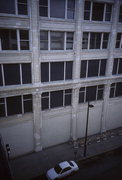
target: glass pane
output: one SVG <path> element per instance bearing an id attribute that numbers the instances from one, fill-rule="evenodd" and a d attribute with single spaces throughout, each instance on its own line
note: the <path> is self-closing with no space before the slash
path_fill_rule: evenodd
<path id="1" fill-rule="evenodd" d="M 65 76 L 66 80 L 71 79 L 72 79 L 72 68 L 73 62 L 66 62 L 66 78 Z"/>
<path id="2" fill-rule="evenodd" d="M 2 71 L 1 64 L 0 66 L 0 86 L 3 86 L 3 82 Z"/>
<path id="3" fill-rule="evenodd" d="M 79 92 L 79 103 L 83 103 L 84 101 L 85 96 L 84 98 L 85 95 L 85 92 Z"/>
<path id="4" fill-rule="evenodd" d="M 48 0 L 39 0 L 39 5 L 48 6 Z"/>
<path id="5" fill-rule="evenodd" d="M 84 14 L 84 20 L 90 20 L 90 12 L 91 6 L 91 2 L 87 1 L 85 1 Z"/>
<path id="6" fill-rule="evenodd" d="M 50 0 L 50 17 L 59 18 L 65 18 L 65 0 L 57 0 L 59 1 L 55 0 Z"/>
<path id="7" fill-rule="evenodd" d="M 7 111 L 8 115 L 21 114 L 22 112 L 22 101 L 21 96 L 16 96 L 12 97 L 8 97 L 6 98 L 7 102 Z"/>
<path id="8" fill-rule="evenodd" d="M 20 68 L 19 64 L 5 64 L 3 65 L 4 69 L 4 73 L 5 81 L 5 85 L 11 85 L 20 84 Z"/>
<path id="9" fill-rule="evenodd" d="M 49 63 L 41 63 L 41 82 L 48 82 L 49 80 Z"/>
<path id="10" fill-rule="evenodd" d="M 99 90 L 98 89 L 97 100 L 102 100 L 103 98 L 103 89 Z"/>
<path id="11" fill-rule="evenodd" d="M 50 46 L 51 50 L 63 50 L 64 48 L 64 32 L 50 32 L 51 40 L 51 48 Z"/>
<path id="12" fill-rule="evenodd" d="M 118 59 L 116 59 L 118 58 L 114 59 L 113 69 L 112 74 L 117 74 L 117 69 L 118 63 Z"/>
<path id="13" fill-rule="evenodd" d="M 103 41 L 102 48 L 105 49 L 108 47 L 108 40 L 109 34 L 108 33 L 104 33 L 103 36 Z"/>
<path id="14" fill-rule="evenodd" d="M 50 99 L 51 97 L 50 101 L 51 99 L 51 105 L 50 103 L 51 108 L 59 107 L 63 106 L 63 91 L 55 91 L 50 93 Z"/>
<path id="15" fill-rule="evenodd" d="M 42 110 L 49 109 L 49 98 L 42 98 Z"/>
<path id="16" fill-rule="evenodd" d="M 101 39 L 101 33 L 90 33 L 90 49 L 100 49 Z"/>
<path id="17" fill-rule="evenodd" d="M 51 81 L 64 80 L 64 62 L 52 62 L 50 63 L 51 67 Z"/>
<path id="18" fill-rule="evenodd" d="M 23 64 L 22 65 L 22 82 L 23 84 L 27 84 L 32 82 L 31 77 L 31 64 L 29 63 L 25 63 Z"/>
<path id="19" fill-rule="evenodd" d="M 89 60 L 88 63 L 88 77 L 91 77 L 98 76 L 99 62 L 99 60 Z"/>
<path id="20" fill-rule="evenodd" d="M 115 96 L 117 96 L 115 97 L 122 96 L 122 82 L 120 82 L 116 84 L 116 89 Z"/>
<path id="21" fill-rule="evenodd" d="M 67 12 L 67 19 L 74 19 L 74 10 L 68 9 Z"/>
<path id="22" fill-rule="evenodd" d="M 5 115 L 5 99 L 4 98 L 0 98 L 0 117 L 4 117 Z"/>
<path id="23" fill-rule="evenodd" d="M 68 0 L 68 2 L 67 7 L 73 9 L 75 8 L 75 0 Z"/>
<path id="24" fill-rule="evenodd" d="M 40 49 L 43 50 L 48 50 L 48 31 L 40 31 Z"/>
<path id="25" fill-rule="evenodd" d="M 86 101 L 91 101 L 96 100 L 96 86 L 90 86 L 92 87 L 87 87 L 86 90 Z"/>
<path id="26" fill-rule="evenodd" d="M 111 4 L 106 4 L 106 8 L 105 21 L 110 21 L 111 19 L 112 6 Z"/>
<path id="27" fill-rule="evenodd" d="M 49 97 L 49 92 L 44 92 L 43 94 L 42 92 L 42 97 Z"/>
<path id="28" fill-rule="evenodd" d="M 87 61 L 85 60 L 86 61 L 81 61 L 81 69 L 80 78 L 82 78 L 86 77 L 86 73 Z"/>
<path id="29" fill-rule="evenodd" d="M 67 32 L 66 46 L 67 51 L 69 49 L 73 49 L 73 33 L 71 32 Z"/>
<path id="30" fill-rule="evenodd" d="M 29 40 L 29 31 L 27 30 L 20 30 L 20 40 Z"/>
<path id="31" fill-rule="evenodd" d="M 120 59 L 119 64 L 118 74 L 122 74 L 122 59 Z"/>
<path id="32" fill-rule="evenodd" d="M 66 96 L 65 94 L 65 106 L 71 105 L 71 94 L 67 94 Z"/>
<path id="33" fill-rule="evenodd" d="M 85 32 L 83 34 L 82 47 L 82 49 L 87 49 L 88 47 L 88 34 L 89 33 Z"/>
<path id="34" fill-rule="evenodd" d="M 48 15 L 48 7 L 39 7 L 39 15 L 45 17 L 49 16 Z"/>
<path id="35" fill-rule="evenodd" d="M 100 76 L 104 76 L 105 75 L 106 67 L 106 59 L 102 59 L 104 60 L 101 60 L 100 72 Z"/>
<path id="36" fill-rule="evenodd" d="M 24 113 L 28 112 L 32 112 L 32 95 L 29 95 L 29 98 L 28 95 L 24 95 L 23 97 L 24 101 Z M 28 99 L 27 100 L 27 98 L 28 98 Z"/>
<path id="37" fill-rule="evenodd" d="M 2 46 L 2 50 L 17 50 L 17 39 L 16 30 L 2 29 L 0 31 L 1 42 Z"/>
<path id="38" fill-rule="evenodd" d="M 112 83 L 110 89 L 110 97 L 109 95 L 110 98 L 114 97 L 115 85 L 115 83 Z"/>
<path id="39" fill-rule="evenodd" d="M 122 4 L 120 7 L 119 18 L 119 22 L 122 22 Z"/>
<path id="40" fill-rule="evenodd" d="M 27 9 L 27 4 L 18 4 L 18 14 L 23 15 L 27 15 L 28 14 Z"/>
<path id="41" fill-rule="evenodd" d="M 103 16 L 104 8 L 104 4 L 100 3 L 93 3 L 92 16 L 92 20 L 99 21 L 103 21 Z"/>
<path id="42" fill-rule="evenodd" d="M 23 3 L 27 4 L 27 0 L 18 0 L 19 3 Z"/>
<path id="43" fill-rule="evenodd" d="M 11 14 L 15 14 L 15 0 L 0 0 L 0 13 L 6 13 Z"/>
<path id="44" fill-rule="evenodd" d="M 90 12 L 84 12 L 84 20 L 90 20 Z"/>

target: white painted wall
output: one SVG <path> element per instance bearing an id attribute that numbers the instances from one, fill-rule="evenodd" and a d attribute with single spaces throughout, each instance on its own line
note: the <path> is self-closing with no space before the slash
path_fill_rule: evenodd
<path id="1" fill-rule="evenodd" d="M 107 130 L 112 129 L 119 128 L 117 127 L 122 127 L 122 100 L 119 96 L 119 98 L 113 99 L 112 98 L 109 104 L 107 117 L 106 124 L 106 128 Z"/>
<path id="2" fill-rule="evenodd" d="M 9 144 L 10 146 L 11 152 L 10 156 L 13 157 L 14 157 L 28 153 L 33 151 L 33 123 L 32 119 L 23 121 L 18 119 L 14 120 L 11 119 L 11 123 L 10 125 L 10 121 L 6 126 L 5 123 L 2 123 L 0 127 L 0 132 L 2 136 L 4 143 L 5 144 Z M 17 120 L 20 121 L 18 123 Z"/>
<path id="3" fill-rule="evenodd" d="M 46 112 L 43 113 L 42 128 L 42 144 L 43 148 L 54 145 L 62 143 L 68 141 L 70 139 L 70 135 L 71 113 L 70 109 L 66 110 L 66 111 L 61 108 L 63 110 L 58 109 L 52 110 L 51 111 L 46 113 Z"/>

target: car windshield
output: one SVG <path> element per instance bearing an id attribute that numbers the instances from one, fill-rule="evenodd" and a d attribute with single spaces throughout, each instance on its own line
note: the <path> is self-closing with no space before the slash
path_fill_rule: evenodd
<path id="1" fill-rule="evenodd" d="M 74 164 L 70 161 L 67 162 L 72 166 L 74 166 Z"/>
<path id="2" fill-rule="evenodd" d="M 58 173 L 59 174 L 61 172 L 62 168 L 58 165 L 54 167 L 54 168 L 57 174 Z"/>

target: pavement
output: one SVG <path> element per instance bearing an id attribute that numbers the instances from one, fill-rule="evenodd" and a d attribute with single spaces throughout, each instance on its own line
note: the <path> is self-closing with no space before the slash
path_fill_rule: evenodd
<path id="1" fill-rule="evenodd" d="M 115 135 L 107 136 L 103 138 L 99 139 L 98 140 L 99 135 L 96 139 L 96 141 L 91 141 L 91 142 L 87 144 L 86 155 L 86 157 L 83 157 L 84 148 L 82 144 L 80 142 L 82 141 L 78 140 L 75 144 L 73 143 L 69 142 L 58 145 L 48 148 L 41 150 L 43 151 L 37 152 L 33 152 L 33 153 L 10 160 L 10 162 L 14 178 L 14 180 L 29 180 L 46 173 L 47 170 L 53 167 L 58 163 L 65 160 L 73 160 L 77 161 L 81 160 L 81 161 L 101 154 L 118 148 L 122 147 L 122 129 L 119 129 Z"/>

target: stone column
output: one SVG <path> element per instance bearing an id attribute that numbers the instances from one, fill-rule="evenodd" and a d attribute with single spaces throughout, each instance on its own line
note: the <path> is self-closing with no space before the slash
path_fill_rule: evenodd
<path id="1" fill-rule="evenodd" d="M 40 34 L 39 29 L 39 14 L 38 16 L 39 8 L 39 0 L 31 0 L 31 15 L 30 19 L 31 33 L 30 32 L 31 36 L 31 41 L 32 57 L 32 71 L 33 77 L 32 75 L 33 83 L 37 83 L 40 82 L 40 70 L 39 55 L 40 51 L 39 50 L 39 43 L 40 37 L 39 39 Z"/>
<path id="2" fill-rule="evenodd" d="M 114 3 L 113 11 L 112 16 L 112 21 L 110 37 L 109 47 L 108 62 L 107 60 L 106 75 L 107 77 L 111 77 L 112 75 L 113 64 L 114 58 L 115 47 L 116 43 L 117 27 L 119 12 L 119 2 L 120 4 L 119 0 L 115 0 Z M 109 102 L 110 86 L 111 82 L 109 79 L 108 82 L 105 86 L 104 93 L 104 97 L 102 109 L 101 124 L 101 132 L 105 132 L 106 130 L 106 123 L 108 110 Z"/>
<path id="3" fill-rule="evenodd" d="M 81 44 L 82 40 L 81 42 L 82 35 L 81 28 L 83 16 L 82 13 L 83 15 L 83 9 L 84 7 L 83 2 L 85 1 L 81 0 L 77 0 L 76 3 L 75 20 L 76 18 L 75 31 L 74 48 L 74 55 L 73 74 L 73 78 L 74 82 L 77 82 L 79 80 L 80 76 L 80 72 L 81 56 Z M 71 139 L 74 141 L 78 140 L 77 139 L 77 117 L 78 101 L 79 93 L 79 89 L 74 87 L 72 94 L 72 110 L 71 127 Z"/>
<path id="4" fill-rule="evenodd" d="M 120 4 L 119 0 L 114 0 L 114 3 L 112 15 L 112 20 L 111 29 L 109 43 L 109 51 L 107 65 L 106 70 L 106 74 L 107 76 L 111 76 L 112 74 L 113 65 L 114 57 L 115 50 L 116 40 L 117 30 L 117 26 L 119 14 L 119 4 Z"/>
<path id="5" fill-rule="evenodd" d="M 34 149 L 36 152 L 42 150 L 42 139 L 41 141 L 42 133 L 42 120 L 41 105 L 41 94 L 39 93 L 34 93 L 33 96 L 33 101 L 34 117 Z"/>

